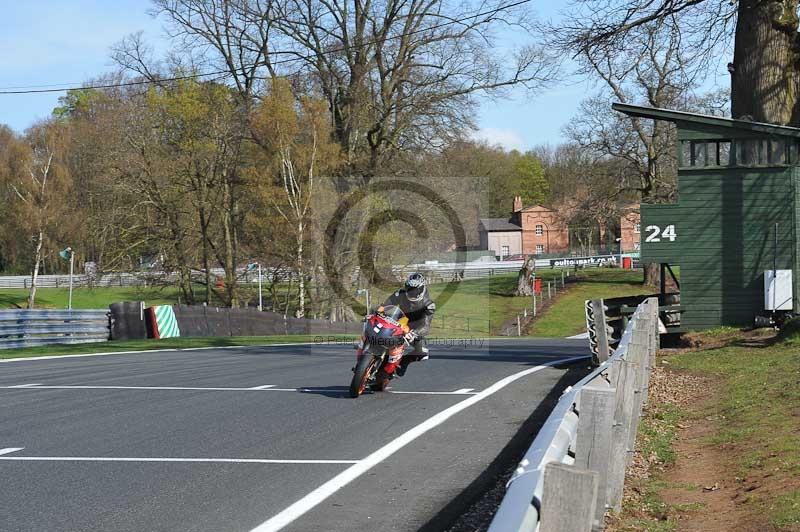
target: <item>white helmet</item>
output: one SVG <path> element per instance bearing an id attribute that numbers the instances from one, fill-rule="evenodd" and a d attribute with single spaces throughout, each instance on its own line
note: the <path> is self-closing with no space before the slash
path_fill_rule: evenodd
<path id="1" fill-rule="evenodd" d="M 427 283 L 425 277 L 416 271 L 409 276 L 405 283 L 406 296 L 409 301 L 416 302 L 422 300 L 425 295 Z"/>

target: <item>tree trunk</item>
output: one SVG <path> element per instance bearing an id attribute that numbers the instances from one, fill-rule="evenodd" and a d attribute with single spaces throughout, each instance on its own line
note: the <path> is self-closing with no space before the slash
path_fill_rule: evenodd
<path id="1" fill-rule="evenodd" d="M 643 265 L 644 273 L 644 277 L 643 282 L 645 286 L 660 288 L 661 269 L 661 265 L 658 263 L 647 263 Z"/>
<path id="2" fill-rule="evenodd" d="M 201 227 L 202 245 L 202 254 L 205 282 L 206 286 L 205 303 L 210 306 L 210 297 L 212 290 L 209 254 L 209 224 L 203 208 L 199 214 Z"/>
<path id="3" fill-rule="evenodd" d="M 729 67 L 731 74 L 731 102 L 733 118 L 749 118 L 753 121 L 797 125 L 800 121 L 797 107 L 798 71 L 797 46 L 798 19 L 797 14 L 798 0 L 740 0 L 735 36 L 734 61 Z"/>
<path id="4" fill-rule="evenodd" d="M 284 310 L 283 311 L 284 316 L 288 316 L 288 311 L 291 300 L 291 293 L 293 286 L 294 282 L 293 278 L 290 277 L 288 285 L 286 290 Z"/>
<path id="5" fill-rule="evenodd" d="M 302 221 L 298 222 L 297 251 L 297 267 L 299 279 L 299 290 L 298 301 L 299 307 L 295 316 L 302 319 L 305 315 L 305 288 L 304 265 L 303 247 L 304 231 L 304 225 Z"/>
<path id="6" fill-rule="evenodd" d="M 518 275 L 516 294 L 518 296 L 533 296 L 533 287 L 532 278 L 535 272 L 535 260 L 533 257 L 529 257 L 524 264 Z"/>
<path id="7" fill-rule="evenodd" d="M 28 308 L 32 309 L 34 308 L 38 274 L 39 268 L 41 261 L 41 252 L 43 244 L 44 232 L 40 229 L 37 242 L 35 254 L 35 261 L 32 276 L 31 286 L 28 301 Z"/>

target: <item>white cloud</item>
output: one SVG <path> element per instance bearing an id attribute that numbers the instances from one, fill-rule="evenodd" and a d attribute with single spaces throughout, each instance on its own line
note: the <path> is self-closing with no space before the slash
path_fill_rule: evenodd
<path id="1" fill-rule="evenodd" d="M 512 129 L 506 128 L 500 128 L 484 127 L 475 132 L 471 135 L 473 139 L 484 141 L 493 146 L 501 146 L 507 150 L 511 150 L 515 149 L 520 151 L 524 151 L 526 147 L 526 143 L 519 133 Z"/>

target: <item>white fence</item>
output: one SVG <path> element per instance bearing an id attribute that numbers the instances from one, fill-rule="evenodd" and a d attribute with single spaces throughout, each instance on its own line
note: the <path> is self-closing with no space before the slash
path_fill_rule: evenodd
<path id="1" fill-rule="evenodd" d="M 392 271 L 398 278 L 402 278 L 415 271 L 427 272 L 434 282 L 456 280 L 482 278 L 505 273 L 516 273 L 522 268 L 524 260 L 511 261 L 419 264 L 393 266 Z M 93 279 L 83 274 L 73 276 L 73 286 L 78 287 L 93 286 L 97 287 L 166 285 L 176 283 L 178 278 L 175 272 L 152 272 L 134 273 L 126 272 L 97 274 Z M 540 259 L 535 260 L 535 268 L 554 268 L 595 267 L 617 263 L 619 256 L 609 256 L 591 257 L 571 257 Z M 49 288 L 69 287 L 69 275 L 38 275 L 36 287 Z M 17 275 L 15 276 L 0 276 L 0 288 L 30 288 L 31 275 Z M 262 277 L 264 281 L 276 278 L 281 282 L 297 276 L 293 271 L 285 268 L 263 268 Z M 258 283 L 257 271 L 241 268 L 236 271 L 239 281 L 245 283 Z M 224 278 L 225 272 L 220 268 L 211 268 L 211 278 Z M 204 281 L 205 272 L 195 270 L 191 275 L 198 281 Z M 353 282 L 358 277 L 359 269 L 355 269 Z"/>

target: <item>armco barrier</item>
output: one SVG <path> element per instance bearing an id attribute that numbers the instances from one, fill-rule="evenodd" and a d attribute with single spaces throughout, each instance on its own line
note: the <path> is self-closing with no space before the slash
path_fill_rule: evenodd
<path id="1" fill-rule="evenodd" d="M 605 510 L 612 508 L 618 510 L 621 505 L 625 470 L 631 459 L 640 416 L 647 397 L 650 372 L 654 364 L 658 340 L 657 325 L 658 299 L 650 298 L 639 306 L 631 318 L 613 355 L 589 375 L 564 392 L 508 483 L 506 493 L 489 528 L 489 532 L 578 532 L 602 529 Z"/>
<path id="2" fill-rule="evenodd" d="M 33 310 L 0 310 L 0 349 L 4 349 L 51 344 L 73 344 L 105 341 L 109 339 L 109 315 L 107 310 Z"/>

